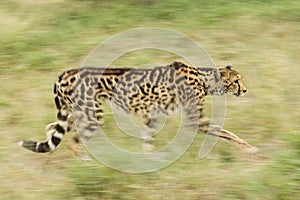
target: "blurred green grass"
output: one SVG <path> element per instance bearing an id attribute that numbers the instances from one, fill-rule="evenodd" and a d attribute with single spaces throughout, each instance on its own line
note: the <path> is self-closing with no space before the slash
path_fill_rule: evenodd
<path id="1" fill-rule="evenodd" d="M 300 199 L 300 170 L 300 144 L 299 67 L 299 39 L 300 3 L 292 0 L 236 1 L 216 0 L 212 1 L 164 0 L 95 1 L 65 0 L 50 0 L 45 2 L 34 0 L 2 0 L 0 6 L 0 53 L 0 82 L 0 126 L 0 164 L 0 199 L 100 199 L 269 199 Z M 17 141 L 24 139 L 44 139 L 44 127 L 49 123 L 54 121 L 56 115 L 52 97 L 52 88 L 54 80 L 63 70 L 78 67 L 87 54 L 98 44 L 114 34 L 133 28 L 147 26 L 169 28 L 185 33 L 205 47 L 218 66 L 230 63 L 243 74 L 245 83 L 249 90 L 248 94 L 241 98 L 228 97 L 225 127 L 260 148 L 261 152 L 257 155 L 244 154 L 223 141 L 219 141 L 209 158 L 200 161 L 197 157 L 204 136 L 199 135 L 189 150 L 177 162 L 163 170 L 148 174 L 127 174 L 115 171 L 93 161 L 83 161 L 70 150 L 72 146 L 72 134 L 67 135 L 57 151 L 51 154 L 43 155 L 32 154 L 16 146 Z M 175 59 L 174 55 L 149 50 L 124 55 L 113 65 L 134 66 L 150 63 L 168 64 Z M 119 145 L 126 148 L 136 143 L 127 136 L 119 135 L 108 115 L 106 128 L 111 131 L 111 137 Z M 157 143 L 162 147 L 171 135 L 164 135 Z"/>

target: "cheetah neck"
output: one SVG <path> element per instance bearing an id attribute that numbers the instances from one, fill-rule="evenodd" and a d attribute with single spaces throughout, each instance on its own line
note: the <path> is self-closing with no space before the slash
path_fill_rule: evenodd
<path id="1" fill-rule="evenodd" d="M 210 95 L 220 96 L 225 94 L 223 85 L 221 79 L 220 74 L 218 69 L 214 68 L 197 68 L 198 71 L 201 76 L 202 76 L 205 83 L 205 89 L 207 94 Z"/>

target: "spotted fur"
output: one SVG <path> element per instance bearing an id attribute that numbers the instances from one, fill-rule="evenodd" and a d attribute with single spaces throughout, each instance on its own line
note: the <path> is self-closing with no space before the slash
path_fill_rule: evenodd
<path id="1" fill-rule="evenodd" d="M 103 109 L 102 105 L 104 100 L 108 100 L 115 105 L 131 115 L 139 116 L 142 120 L 146 127 L 151 128 L 155 121 L 155 114 L 169 115 L 177 111 L 179 107 L 182 107 L 190 122 L 190 126 L 198 128 L 201 131 L 207 132 L 209 122 L 203 119 L 203 111 L 205 104 L 205 95 L 219 95 L 230 94 L 238 96 L 244 95 L 247 91 L 243 84 L 241 75 L 236 71 L 232 69 L 231 65 L 219 69 L 190 67 L 180 62 L 175 62 L 169 65 L 157 67 L 152 69 L 118 68 L 109 68 L 105 69 L 97 68 L 88 68 L 74 69 L 64 72 L 57 80 L 54 86 L 54 99 L 57 110 L 57 121 L 46 126 L 47 138 L 45 142 L 25 141 L 20 142 L 20 145 L 32 151 L 41 153 L 53 151 L 60 143 L 65 134 L 72 128 L 74 110 L 80 114 L 76 116 L 76 126 L 89 132 L 95 130 L 98 126 L 103 124 Z M 251 152 L 256 151 L 256 148 L 252 146 L 234 134 L 226 130 L 218 128 L 214 131 L 207 133 L 219 137 L 241 148 Z M 154 136 L 149 133 L 141 139 L 146 143 L 151 143 Z M 89 121 L 89 124 L 81 124 L 81 121 Z"/>

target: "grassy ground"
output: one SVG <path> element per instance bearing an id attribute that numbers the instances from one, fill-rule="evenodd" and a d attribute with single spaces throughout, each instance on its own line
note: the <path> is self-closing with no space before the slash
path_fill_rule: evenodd
<path id="1" fill-rule="evenodd" d="M 1 128 L 0 133 L 0 199 L 187 199 L 300 199 L 300 144 L 299 65 L 299 39 L 300 3 L 292 0 L 232 1 L 217 0 L 213 1 L 147 0 L 107 1 L 51 0 L 46 1 L 28 0 L 2 0 L 0 7 L 0 53 L 0 82 L 0 124 Z M 55 120 L 55 112 L 52 96 L 52 86 L 55 79 L 63 70 L 79 66 L 83 59 L 96 45 L 114 34 L 131 28 L 151 26 L 173 29 L 185 33 L 205 47 L 218 66 L 232 63 L 244 76 L 244 81 L 249 90 L 248 94 L 241 98 L 228 97 L 225 127 L 260 148 L 259 155 L 249 155 L 239 151 L 221 140 L 208 158 L 200 160 L 196 157 L 204 137 L 199 135 L 189 150 L 176 162 L 163 170 L 147 174 L 127 174 L 112 170 L 94 161 L 86 161 L 75 155 L 71 149 L 72 143 L 72 134 L 68 135 L 56 152 L 45 155 L 38 155 L 24 150 L 15 144 L 23 138 L 44 140 L 44 127 Z M 166 64 L 173 61 L 174 56 L 148 51 L 124 56 L 117 63 L 131 65 L 154 63 Z M 106 128 L 112 131 L 112 137 L 121 145 L 127 146 L 118 136 L 108 117 Z"/>

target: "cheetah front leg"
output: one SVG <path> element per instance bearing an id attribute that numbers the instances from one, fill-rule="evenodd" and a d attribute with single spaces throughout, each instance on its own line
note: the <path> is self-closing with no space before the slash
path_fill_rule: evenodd
<path id="1" fill-rule="evenodd" d="M 143 152 L 152 152 L 154 149 L 155 148 L 154 143 L 155 129 L 155 125 L 156 119 L 152 119 L 147 117 L 145 117 L 145 127 L 143 131 L 142 129 L 141 136 L 142 144 L 142 148 Z"/>
<path id="2" fill-rule="evenodd" d="M 256 153 L 258 150 L 258 148 L 253 146 L 249 144 L 244 140 L 240 138 L 235 134 L 227 130 L 223 129 L 222 129 L 218 126 L 214 126 L 213 128 L 209 129 L 209 126 L 210 124 L 208 119 L 204 118 L 205 119 L 200 119 L 199 126 L 199 131 L 201 131 L 207 134 L 218 137 L 224 140 L 241 149 L 249 153 Z"/>
<path id="3" fill-rule="evenodd" d="M 208 134 L 219 137 L 224 140 L 241 149 L 246 152 L 251 153 L 256 153 L 258 152 L 258 148 L 253 146 L 249 144 L 244 140 L 240 138 L 235 134 L 227 130 L 223 129 L 219 130 L 216 130 L 212 132 L 208 133 Z"/>

